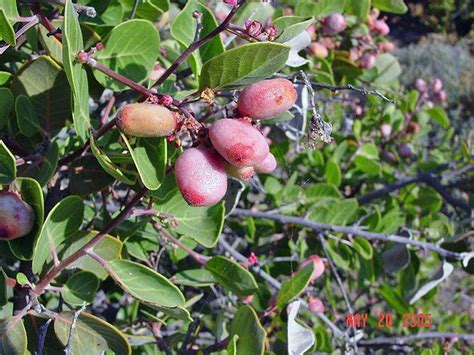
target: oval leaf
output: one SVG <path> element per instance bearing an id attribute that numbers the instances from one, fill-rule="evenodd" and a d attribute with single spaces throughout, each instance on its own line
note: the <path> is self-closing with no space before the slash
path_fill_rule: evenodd
<path id="1" fill-rule="evenodd" d="M 205 267 L 212 275 L 217 282 L 230 291 L 239 296 L 247 296 L 252 294 L 257 290 L 258 286 L 252 274 L 237 263 L 222 256 L 215 256 L 205 263 Z"/>
<path id="2" fill-rule="evenodd" d="M 236 354 L 253 354 L 255 355 L 264 353 L 265 346 L 266 332 L 260 323 L 256 312 L 249 306 L 243 306 L 238 309 L 232 321 L 229 338 L 235 340 L 235 336 L 238 336 L 238 340 L 236 346 Z"/>
<path id="3" fill-rule="evenodd" d="M 75 305 L 80 305 L 84 303 L 82 302 L 91 303 L 94 299 L 95 295 L 99 286 L 99 280 L 93 273 L 86 271 L 81 271 L 76 273 L 71 277 L 67 281 L 65 285 L 67 288 L 68 292 L 63 293 L 64 300 L 70 304 Z"/>
<path id="4" fill-rule="evenodd" d="M 35 244 L 35 253 L 33 258 L 32 269 L 34 273 L 40 273 L 47 261 L 51 260 L 51 252 L 57 253 L 59 244 L 65 240 L 70 235 L 78 230 L 82 223 L 84 214 L 84 204 L 81 198 L 74 196 L 69 196 L 59 202 L 51 211 L 47 217 L 45 222 L 42 227 L 41 232 Z"/>
<path id="5" fill-rule="evenodd" d="M 184 297 L 179 289 L 163 276 L 155 271 L 149 268 L 137 263 L 125 260 L 113 260 L 108 263 L 108 273 L 112 276 L 122 289 L 141 301 L 155 305 L 167 307 L 174 307 L 184 305 L 185 301 Z"/>
<path id="6" fill-rule="evenodd" d="M 214 90 L 224 88 L 236 88 L 247 85 L 261 80 L 267 78 L 284 67 L 289 56 L 290 48 L 281 44 L 265 42 L 267 43 L 254 43 L 245 45 L 232 49 L 214 57 L 203 65 L 200 80 L 200 89 L 210 88 Z"/>
<path id="7" fill-rule="evenodd" d="M 27 339 L 25 327 L 24 328 L 23 320 L 12 317 L 9 317 L 4 319 L 0 319 L 0 348 L 2 354 L 15 355 L 20 355 L 26 354 L 27 346 Z"/>
<path id="8" fill-rule="evenodd" d="M 16 160 L 14 156 L 7 147 L 1 139 L 0 141 L 0 184 L 9 184 L 14 181 L 17 172 L 16 167 Z"/>
<path id="9" fill-rule="evenodd" d="M 277 296 L 277 301 L 276 301 L 278 308 L 283 309 L 290 301 L 298 296 L 305 290 L 309 283 L 312 274 L 314 269 L 314 263 L 310 263 L 300 270 L 293 276 L 289 279 L 284 281 L 279 292 Z"/>

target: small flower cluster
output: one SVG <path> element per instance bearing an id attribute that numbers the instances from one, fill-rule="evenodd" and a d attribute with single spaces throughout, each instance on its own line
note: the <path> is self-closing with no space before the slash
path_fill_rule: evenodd
<path id="1" fill-rule="evenodd" d="M 270 25 L 266 27 L 260 22 L 255 20 L 245 20 L 245 29 L 244 34 L 245 34 L 259 41 L 274 41 L 278 34 L 278 31 L 274 25 Z"/>

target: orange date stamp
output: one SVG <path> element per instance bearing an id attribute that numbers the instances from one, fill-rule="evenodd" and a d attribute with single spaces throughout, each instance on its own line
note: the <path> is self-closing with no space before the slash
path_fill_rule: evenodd
<path id="1" fill-rule="evenodd" d="M 402 314 L 402 328 L 430 328 L 433 323 L 430 313 L 413 313 L 411 314 Z M 346 327 L 360 328 L 364 328 L 367 326 L 368 314 L 366 313 L 357 313 L 353 314 L 348 314 L 345 319 L 345 323 Z M 392 328 L 393 324 L 393 313 L 380 313 L 378 316 L 377 326 L 379 329 L 388 328 Z"/>

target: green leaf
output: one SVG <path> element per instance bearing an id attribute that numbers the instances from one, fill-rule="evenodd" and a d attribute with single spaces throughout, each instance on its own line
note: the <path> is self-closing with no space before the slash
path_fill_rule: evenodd
<path id="1" fill-rule="evenodd" d="M 11 0 L 0 0 L 0 9 L 2 9 L 10 23 L 14 23 L 18 20 L 19 14 L 17 8 L 17 1 Z"/>
<path id="2" fill-rule="evenodd" d="M 30 281 L 29 281 L 27 276 L 23 273 L 22 272 L 18 272 L 16 275 L 16 280 L 18 284 L 22 286 L 29 285 L 30 285 Z"/>
<path id="3" fill-rule="evenodd" d="M 21 95 L 16 98 L 15 107 L 16 114 L 18 127 L 21 133 L 27 137 L 31 137 L 33 136 L 42 130 L 32 103 L 30 99 L 26 96 Z"/>
<path id="4" fill-rule="evenodd" d="M 375 144 L 371 143 L 366 143 L 361 146 L 358 150 L 356 154 L 357 155 L 363 156 L 369 159 L 378 159 L 379 155 L 378 150 Z"/>
<path id="5" fill-rule="evenodd" d="M 376 161 L 366 157 L 367 156 L 360 155 L 355 158 L 354 163 L 358 170 L 371 175 L 379 175 L 382 170 L 382 168 L 381 164 Z"/>
<path id="6" fill-rule="evenodd" d="M 185 49 L 194 42 L 195 31 L 190 29 L 190 24 L 194 24 L 196 20 L 193 16 L 193 12 L 197 11 L 202 14 L 201 20 L 202 26 L 202 30 L 200 34 L 201 39 L 218 26 L 218 24 L 211 10 L 199 1 L 193 0 L 187 1 L 186 5 L 171 24 L 171 34 L 181 45 Z M 220 36 L 217 36 L 199 48 L 199 51 L 194 51 L 190 59 L 190 63 L 194 74 L 198 79 L 201 72 L 202 62 L 206 62 L 216 55 L 224 52 L 225 50 Z"/>
<path id="7" fill-rule="evenodd" d="M 216 281 L 231 292 L 239 296 L 247 296 L 253 294 L 258 287 L 258 286 L 253 276 L 249 271 L 245 269 L 239 264 L 229 259 L 222 256 L 215 256 L 205 263 L 206 269 L 210 272 Z"/>
<path id="8" fill-rule="evenodd" d="M 408 8 L 405 4 L 403 0 L 372 0 L 372 4 L 373 6 L 378 8 L 382 11 L 394 13 L 399 14 L 403 14 L 407 12 Z"/>
<path id="9" fill-rule="evenodd" d="M 65 0 L 64 21 L 62 32 L 62 37 L 63 51 L 62 55 L 65 72 L 72 92 L 73 110 L 73 117 L 76 134 L 84 140 L 86 139 L 90 125 L 89 110 L 89 97 L 88 80 L 86 72 L 81 63 L 76 60 L 77 54 L 83 49 L 83 39 L 77 13 L 74 8 L 71 0 Z"/>
<path id="10" fill-rule="evenodd" d="M 312 17 L 288 16 L 284 16 L 278 18 L 273 21 L 273 25 L 277 28 L 279 35 L 276 41 L 279 43 L 283 43 L 288 41 L 295 37 L 305 30 L 309 26 L 314 22 L 314 18 Z"/>
<path id="11" fill-rule="evenodd" d="M 149 20 L 153 22 L 157 20 L 158 16 L 162 15 L 164 12 L 168 11 L 169 5 L 169 0 L 143 0 L 138 2 L 136 12 L 136 17 L 145 19 Z M 135 4 L 135 0 L 120 0 L 120 2 L 123 6 L 127 12 L 131 12 Z"/>
<path id="12" fill-rule="evenodd" d="M 70 235 L 78 230 L 82 223 L 84 212 L 84 204 L 81 198 L 74 196 L 68 196 L 55 205 L 48 215 L 42 227 L 40 234 L 35 243 L 35 251 L 32 264 L 32 269 L 34 273 L 39 274 L 43 268 L 44 264 L 51 259 L 51 253 L 53 249 L 56 253 L 60 243 Z"/>
<path id="13" fill-rule="evenodd" d="M 227 51 L 214 57 L 203 65 L 200 80 L 200 90 L 210 88 L 214 90 L 225 88 L 229 89 L 244 86 L 261 80 L 267 78 L 284 67 L 289 56 L 290 48 L 284 45 L 275 43 L 263 42 L 244 45 Z"/>
<path id="14" fill-rule="evenodd" d="M 353 247 L 363 258 L 367 260 L 371 260 L 373 256 L 373 249 L 371 243 L 366 239 L 360 237 L 356 237 L 355 239 L 354 237 Z"/>
<path id="15" fill-rule="evenodd" d="M 78 195 L 83 196 L 95 193 L 101 191 L 112 184 L 116 180 L 110 175 L 104 171 L 94 156 L 89 155 L 81 157 L 68 165 L 69 169 L 69 192 L 74 195 Z"/>
<path id="16" fill-rule="evenodd" d="M 225 355 L 237 355 L 237 342 L 239 338 L 239 337 L 236 333 L 230 340 L 226 348 L 227 354 Z"/>
<path id="17" fill-rule="evenodd" d="M 430 117 L 438 123 L 441 127 L 445 129 L 449 127 L 449 119 L 446 113 L 443 108 L 439 107 L 434 107 L 434 108 L 426 110 L 426 111 Z"/>
<path id="18" fill-rule="evenodd" d="M 186 270 L 179 272 L 173 276 L 173 280 L 175 284 L 196 287 L 202 287 L 209 286 L 215 284 L 215 280 L 212 276 L 212 273 L 207 270 L 203 269 L 192 269 L 190 270 Z"/>
<path id="19" fill-rule="evenodd" d="M 92 251 L 106 261 L 116 260 L 121 258 L 122 242 L 118 239 L 107 234 L 98 244 L 93 247 Z M 64 241 L 58 254 L 59 259 L 64 259 L 71 255 L 82 247 L 99 233 L 96 231 L 85 232 L 83 231 L 79 231 Z M 98 265 L 90 256 L 85 255 L 70 265 L 67 269 L 76 269 L 76 268 L 94 273 L 101 280 L 108 278 L 108 272 L 103 267 Z"/>
<path id="20" fill-rule="evenodd" d="M 182 306 L 185 302 L 184 297 L 179 289 L 163 276 L 155 271 L 140 264 L 126 260 L 115 260 L 108 262 L 109 273 L 124 291 L 143 302 L 166 307 L 171 307 Z"/>
<path id="21" fill-rule="evenodd" d="M 137 139 L 136 145 L 132 148 L 126 136 L 122 132 L 121 134 L 122 138 L 126 144 L 134 162 L 143 183 L 148 190 L 157 190 L 161 185 L 165 178 L 167 158 L 167 143 L 165 138 L 141 138 Z"/>
<path id="22" fill-rule="evenodd" d="M 3 269 L 0 265 L 0 307 L 1 307 L 5 306 L 8 302 L 7 287 L 7 276 L 3 270 Z"/>
<path id="23" fill-rule="evenodd" d="M 279 309 L 283 309 L 291 300 L 297 297 L 308 287 L 312 274 L 314 270 L 314 263 L 308 263 L 305 267 L 298 271 L 291 278 L 284 281 L 277 295 L 276 305 Z"/>
<path id="24" fill-rule="evenodd" d="M 98 355 L 106 353 L 123 354 L 131 354 L 131 350 L 130 345 L 125 337 L 117 328 L 95 316 L 82 312 L 78 318 L 75 324 L 74 330 L 72 334 L 71 353 L 76 354 Z M 54 321 L 54 331 L 60 342 L 66 347 L 68 340 L 72 321 L 74 317 L 74 312 L 63 312 L 58 314 Z"/>
<path id="25" fill-rule="evenodd" d="M 1 139 L 0 141 L 0 184 L 9 184 L 14 181 L 17 173 L 16 166 L 16 160 L 14 156 L 7 147 Z"/>
<path id="26" fill-rule="evenodd" d="M 18 319 L 14 317 L 9 317 L 4 319 L 0 319 L 0 347 L 2 354 L 15 355 L 20 355 L 27 354 L 27 337 L 25 328 L 22 319 Z"/>
<path id="27" fill-rule="evenodd" d="M 443 201 L 442 197 L 437 191 L 429 187 L 424 187 L 420 189 L 418 198 L 416 202 L 421 208 L 429 210 L 431 212 L 436 212 L 442 207 Z"/>
<path id="28" fill-rule="evenodd" d="M 255 311 L 249 306 L 241 306 L 235 314 L 231 324 L 229 338 L 234 340 L 237 335 L 238 337 L 236 352 L 238 354 L 264 355 L 265 345 L 266 333 L 264 329 L 261 325 L 258 317 Z"/>
<path id="29" fill-rule="evenodd" d="M 410 308 L 407 303 L 401 295 L 392 287 L 387 284 L 382 284 L 380 287 L 380 294 L 385 300 L 389 306 L 393 309 L 399 314 L 405 314 L 410 313 Z"/>
<path id="30" fill-rule="evenodd" d="M 171 214 L 177 222 L 177 226 L 171 230 L 191 238 L 207 248 L 211 248 L 215 246 L 222 231 L 224 220 L 224 207 L 223 203 L 219 203 L 213 206 L 207 207 L 193 207 L 188 205 L 177 188 L 174 174 L 167 174 L 165 180 L 159 190 L 154 193 L 156 200 L 155 209 L 159 211 Z"/>
<path id="31" fill-rule="evenodd" d="M 340 186 L 342 178 L 340 168 L 338 163 L 332 160 L 329 160 L 326 165 L 324 176 L 327 182 L 336 186 Z"/>
<path id="32" fill-rule="evenodd" d="M 401 68 L 399 63 L 397 59 L 392 55 L 388 53 L 379 54 L 376 59 L 375 67 L 377 68 L 378 74 L 377 78 L 375 78 L 374 83 L 379 84 L 387 84 L 392 81 L 399 77 L 401 73 Z"/>
<path id="33" fill-rule="evenodd" d="M 99 62 L 112 70 L 136 82 L 142 82 L 149 77 L 159 55 L 160 45 L 160 37 L 158 32 L 151 22 L 139 19 L 135 19 L 122 23 L 114 28 L 104 40 L 105 49 L 96 54 L 96 57 Z M 105 87 L 115 91 L 121 91 L 129 88 L 128 87 L 116 81 L 109 76 L 97 71 L 93 71 L 94 75 L 98 82 Z"/>
<path id="34" fill-rule="evenodd" d="M 93 273 L 86 271 L 80 271 L 71 276 L 67 281 L 65 285 L 67 288 L 67 292 L 63 293 L 64 300 L 70 304 L 75 305 L 82 305 L 83 302 L 90 303 L 93 301 L 99 286 L 99 279 Z"/>
<path id="35" fill-rule="evenodd" d="M 301 16 L 312 16 L 316 18 L 320 18 L 325 17 L 333 13 L 342 13 L 344 9 L 346 0 L 320 0 L 315 2 L 314 0 L 303 0 L 298 2 L 296 6 L 295 11 L 296 15 Z"/>
<path id="36" fill-rule="evenodd" d="M 93 154 L 96 158 L 101 167 L 109 174 L 116 179 L 128 185 L 134 185 L 136 181 L 135 177 L 128 173 L 124 172 L 114 163 L 112 161 L 99 147 L 96 142 L 92 134 L 90 136 L 90 142 L 91 150 Z"/>
<path id="37" fill-rule="evenodd" d="M 9 118 L 14 102 L 14 97 L 10 89 L 6 88 L 0 88 L 0 130 L 5 125 Z"/>
<path id="38" fill-rule="evenodd" d="M 34 242 L 40 233 L 44 220 L 44 201 L 43 192 L 38 182 L 32 178 L 22 177 L 18 177 L 15 182 L 16 186 L 20 193 L 23 201 L 32 207 L 35 215 L 35 221 L 34 226 L 31 232 L 25 236 L 21 238 L 8 241 L 11 251 L 18 259 L 25 260 L 30 260 L 33 258 Z"/>
<path id="39" fill-rule="evenodd" d="M 19 73 L 14 79 L 12 85 L 12 90 L 16 96 L 23 95 L 27 96 L 32 101 L 34 109 L 38 117 L 41 128 L 45 131 L 49 132 L 53 136 L 57 134 L 65 125 L 67 120 L 71 116 L 70 89 L 65 72 L 50 57 L 40 56 L 41 57 L 27 63 L 21 68 Z"/>
<path id="40" fill-rule="evenodd" d="M 5 85 L 9 82 L 12 77 L 12 74 L 8 72 L 4 71 L 0 71 L 0 86 L 4 86 Z M 1 108 L 1 104 L 0 106 Z"/>
<path id="41" fill-rule="evenodd" d="M 3 9 L 0 9 L 0 36 L 4 41 L 12 46 L 15 46 L 16 44 L 15 32 L 13 28 L 8 20 L 6 15 Z"/>
<path id="42" fill-rule="evenodd" d="M 44 155 L 43 159 L 41 163 L 36 165 L 27 165 L 25 164 L 19 167 L 20 175 L 35 178 L 41 186 L 45 186 L 49 181 L 51 177 L 55 174 L 58 163 L 59 155 L 59 150 L 57 142 L 53 142 L 48 149 Z"/>
<path id="43" fill-rule="evenodd" d="M 309 200 L 313 201 L 326 200 L 332 200 L 334 199 L 339 200 L 342 196 L 340 191 L 335 185 L 327 183 L 316 183 L 307 188 L 304 193 Z"/>
<path id="44" fill-rule="evenodd" d="M 365 22 L 366 19 L 369 13 L 370 8 L 371 4 L 371 0 L 359 0 L 355 1 L 346 1 L 346 4 L 345 8 L 344 13 L 354 15 L 358 17 L 361 21 Z"/>
<path id="45" fill-rule="evenodd" d="M 332 203 L 329 207 L 325 209 L 319 208 L 315 208 L 310 215 L 310 219 L 314 220 L 318 222 L 332 224 L 341 225 L 345 225 L 354 218 L 358 210 L 358 204 L 356 199 L 352 198 L 339 201 Z"/>

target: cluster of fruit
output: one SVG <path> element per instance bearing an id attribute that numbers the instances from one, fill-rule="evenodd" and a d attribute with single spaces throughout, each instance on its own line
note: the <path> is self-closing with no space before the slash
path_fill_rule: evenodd
<path id="1" fill-rule="evenodd" d="M 420 93 L 420 101 L 424 101 L 428 107 L 434 107 L 434 101 L 440 103 L 445 103 L 447 100 L 447 95 L 444 89 L 444 85 L 441 79 L 437 78 L 433 80 L 429 83 L 421 78 L 416 79 L 414 86 L 416 90 Z"/>
<path id="2" fill-rule="evenodd" d="M 379 19 L 380 13 L 378 9 L 373 9 L 368 16 L 367 21 L 367 26 L 370 31 L 368 34 L 350 39 L 353 46 L 349 50 L 349 60 L 357 64 L 360 68 L 367 69 L 374 67 L 377 54 L 393 51 L 395 47 L 393 43 L 385 40 L 380 37 L 375 41 L 373 36 L 386 36 L 391 31 L 385 19 Z M 347 29 L 348 25 L 344 16 L 339 13 L 334 13 L 323 19 L 320 33 L 317 33 L 317 27 L 313 25 L 308 28 L 308 31 L 314 40 L 308 48 L 309 52 L 315 56 L 323 58 L 327 57 L 330 50 L 336 49 L 340 47 L 342 42 L 338 36 Z"/>
<path id="3" fill-rule="evenodd" d="M 219 202 L 225 195 L 227 188 L 227 175 L 243 180 L 250 180 L 255 172 L 264 173 L 271 173 L 277 166 L 276 160 L 269 150 L 269 146 L 264 136 L 253 124 L 252 120 L 263 120 L 277 116 L 289 109 L 296 102 L 297 94 L 295 89 L 290 81 L 285 79 L 271 79 L 258 82 L 247 87 L 241 92 L 237 104 L 239 118 L 227 118 L 218 120 L 211 125 L 208 131 L 208 140 L 198 146 L 187 149 L 178 157 L 174 167 L 175 175 L 178 187 L 185 200 L 192 206 L 208 206 Z M 124 106 L 118 113 L 116 121 L 118 128 L 125 134 L 136 137 L 158 137 L 169 136 L 176 132 L 179 125 L 177 115 L 165 106 L 147 103 L 136 103 Z"/>

